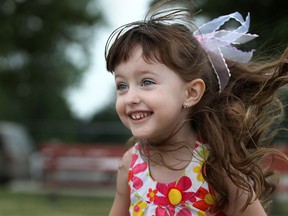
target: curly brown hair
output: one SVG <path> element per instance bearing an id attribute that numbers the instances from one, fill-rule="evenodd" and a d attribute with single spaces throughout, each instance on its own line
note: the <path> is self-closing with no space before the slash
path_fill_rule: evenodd
<path id="1" fill-rule="evenodd" d="M 105 51 L 108 71 L 113 72 L 116 66 L 128 60 L 131 52 L 136 46 L 140 45 L 143 51 L 143 58 L 147 61 L 156 60 L 164 64 L 176 72 L 183 80 L 188 81 L 198 78 L 202 79 L 206 85 L 206 89 L 200 102 L 191 108 L 187 119 L 194 131 L 208 143 L 209 155 L 203 166 L 203 175 L 205 179 L 217 193 L 217 208 L 222 209 L 227 207 L 229 203 L 227 186 L 224 179 L 228 176 L 235 185 L 248 192 L 249 196 L 243 210 L 252 202 L 255 197 L 266 203 L 269 196 L 275 189 L 275 183 L 270 178 L 274 175 L 271 169 L 264 169 L 261 161 L 270 155 L 282 158 L 286 160 L 285 155 L 273 148 L 270 143 L 275 131 L 275 127 L 283 117 L 284 106 L 280 100 L 281 90 L 288 82 L 288 48 L 280 59 L 262 62 L 253 62 L 245 64 L 236 63 L 231 61 L 226 61 L 231 73 L 231 78 L 224 91 L 220 92 L 217 79 L 206 53 L 199 43 L 193 36 L 190 23 L 190 27 L 180 23 L 168 23 L 172 20 L 186 13 L 182 18 L 187 18 L 187 13 L 191 14 L 190 10 L 183 8 L 174 9 L 165 12 L 161 17 L 161 12 L 155 12 L 156 16 L 151 16 L 141 21 L 128 24 L 121 27 L 113 32 L 107 43 Z"/>

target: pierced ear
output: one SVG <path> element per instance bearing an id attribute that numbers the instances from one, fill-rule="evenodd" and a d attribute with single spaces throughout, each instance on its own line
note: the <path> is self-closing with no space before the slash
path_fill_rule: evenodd
<path id="1" fill-rule="evenodd" d="M 191 107 L 195 105 L 199 102 L 203 95 L 205 91 L 206 87 L 205 82 L 201 79 L 195 79 L 188 83 L 188 86 L 186 100 L 185 99 L 186 103 L 187 101 L 188 107 Z"/>

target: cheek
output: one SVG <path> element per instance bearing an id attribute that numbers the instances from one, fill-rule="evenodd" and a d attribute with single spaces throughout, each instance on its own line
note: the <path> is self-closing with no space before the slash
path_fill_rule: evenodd
<path id="1" fill-rule="evenodd" d="M 122 107 L 121 102 L 118 98 L 116 99 L 115 108 L 117 113 L 120 117 L 121 111 L 122 109 L 123 111 L 123 105 Z"/>
<path id="2" fill-rule="evenodd" d="M 125 115 L 125 108 L 124 104 L 121 99 L 117 98 L 116 101 L 115 105 L 116 111 L 118 115 L 120 118 L 124 115 Z"/>
<path id="3" fill-rule="evenodd" d="M 126 114 L 125 106 L 124 102 L 120 100 L 117 97 L 115 105 L 116 111 L 122 123 L 129 129 L 129 126 Z"/>

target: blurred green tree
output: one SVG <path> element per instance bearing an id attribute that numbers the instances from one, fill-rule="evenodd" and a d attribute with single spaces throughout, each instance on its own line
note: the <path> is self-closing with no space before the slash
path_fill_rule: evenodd
<path id="1" fill-rule="evenodd" d="M 77 84 L 90 62 L 88 48 L 96 30 L 95 26 L 102 23 L 103 19 L 97 4 L 97 0 L 83 0 L 79 1 L 63 0 L 2 0 L 0 3 L 0 119 L 22 122 L 27 125 L 36 140 L 47 138 L 41 128 L 48 121 L 76 121 L 69 107 L 65 98 L 65 91 L 67 88 Z"/>

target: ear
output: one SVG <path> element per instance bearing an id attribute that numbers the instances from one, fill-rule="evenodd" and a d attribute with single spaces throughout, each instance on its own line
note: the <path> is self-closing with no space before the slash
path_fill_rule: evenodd
<path id="1" fill-rule="evenodd" d="M 188 107 L 191 107 L 195 105 L 199 102 L 203 95 L 205 91 L 206 87 L 205 82 L 201 79 L 195 79 L 188 83 L 187 87 L 186 98 L 185 102 L 187 102 Z"/>

